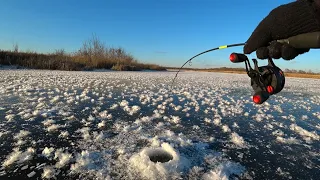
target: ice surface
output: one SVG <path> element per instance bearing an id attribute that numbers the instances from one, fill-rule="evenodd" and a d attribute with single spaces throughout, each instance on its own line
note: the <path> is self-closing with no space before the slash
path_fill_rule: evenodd
<path id="1" fill-rule="evenodd" d="M 50 132 L 52 132 L 57 131 L 60 126 L 60 125 L 55 124 L 51 124 L 48 128 L 47 126 L 47 131 Z"/>
<path id="2" fill-rule="evenodd" d="M 276 140 L 282 143 L 289 144 L 299 144 L 300 143 L 299 140 L 298 140 L 295 138 L 294 137 L 284 138 L 280 136 L 277 136 Z"/>
<path id="3" fill-rule="evenodd" d="M 308 131 L 301 127 L 295 124 L 291 124 L 290 127 L 290 129 L 294 131 L 304 138 L 306 140 L 320 140 L 320 136 L 315 132 L 312 132 Z"/>
<path id="4" fill-rule="evenodd" d="M 244 168 L 238 164 L 229 162 L 227 162 L 220 165 L 214 169 L 209 172 L 204 174 L 202 177 L 202 179 L 207 180 L 228 180 L 230 176 L 230 175 L 235 174 L 239 174 L 243 172 L 244 170 Z"/>
<path id="5" fill-rule="evenodd" d="M 26 175 L 30 178 L 31 178 L 37 173 L 34 171 L 33 171 L 28 174 Z"/>
<path id="6" fill-rule="evenodd" d="M 71 156 L 73 155 L 67 152 L 63 152 L 63 150 L 61 149 L 57 149 L 55 153 L 54 159 L 58 160 L 57 161 L 56 166 L 55 164 L 56 168 L 61 168 L 65 166 L 71 161 L 73 157 Z"/>
<path id="7" fill-rule="evenodd" d="M 53 178 L 55 177 L 56 169 L 55 171 L 54 167 L 50 166 L 47 166 L 43 168 L 42 178 L 47 179 Z"/>
<path id="8" fill-rule="evenodd" d="M 42 152 L 43 155 L 47 157 L 47 158 L 51 156 L 51 155 L 54 150 L 54 148 L 52 147 L 49 148 L 47 147 L 46 146 Z"/>
<path id="9" fill-rule="evenodd" d="M 29 135 L 31 133 L 29 131 L 21 130 L 20 131 L 20 132 L 13 137 L 16 139 L 21 139 Z"/>
<path id="10" fill-rule="evenodd" d="M 0 82 L 0 140 L 2 169 L 0 171 L 0 177 L 26 178 L 87 179 L 256 179 L 316 179 L 319 168 L 319 155 L 320 103 L 319 80 L 287 78 L 284 91 L 270 98 L 264 105 L 254 105 L 251 100 L 252 90 L 247 76 L 218 73 L 206 73 L 184 72 L 179 75 L 174 87 L 170 89 L 171 81 L 175 74 L 171 72 L 78 72 L 31 70 L 1 70 L 0 74 L 3 78 Z M 166 162 L 152 162 L 159 158 Z"/>
<path id="11" fill-rule="evenodd" d="M 35 149 L 31 147 L 29 147 L 26 151 L 22 151 L 17 148 L 15 148 L 14 147 L 13 152 L 11 152 L 3 163 L 2 165 L 5 166 L 9 166 L 13 164 L 13 163 L 17 163 L 19 164 L 23 163 L 32 159 L 35 152 Z"/>
<path id="12" fill-rule="evenodd" d="M 18 150 L 20 149 L 15 148 L 17 149 L 13 149 L 13 151 L 7 158 L 3 163 L 2 165 L 4 166 L 8 166 L 12 164 L 17 161 L 20 157 L 22 153 L 22 152 Z"/>

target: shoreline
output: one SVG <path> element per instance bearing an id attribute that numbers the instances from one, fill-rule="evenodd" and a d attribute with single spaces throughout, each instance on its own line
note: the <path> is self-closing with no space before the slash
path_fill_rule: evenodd
<path id="1" fill-rule="evenodd" d="M 179 72 L 215 72 L 222 73 L 239 74 L 246 74 L 246 72 L 245 70 L 241 71 L 235 70 L 228 70 L 210 69 L 191 69 L 181 69 L 183 70 Z M 320 72 L 319 74 L 301 73 L 294 73 L 284 72 L 285 76 L 286 77 L 303 78 L 320 79 Z M 167 71 L 172 72 L 174 72 L 178 70 L 179 69 L 171 68 L 173 69 L 169 68 L 171 69 L 167 69 Z"/>
<path id="2" fill-rule="evenodd" d="M 212 72 L 219 73 L 238 74 L 246 74 L 245 70 L 241 71 L 237 70 L 229 70 L 211 69 L 183 69 L 179 72 Z M 284 72 L 285 76 L 286 77 L 303 78 L 320 79 L 320 72 L 319 74 L 301 73 Z M 23 67 L 17 68 L 17 66 L 10 66 L 2 65 L 1 67 L 0 65 L 0 70 L 51 70 L 49 69 L 36 69 Z M 137 71 L 136 72 L 176 72 L 179 70 L 175 68 L 168 68 L 165 70 L 153 70 L 145 69 Z M 90 72 L 114 72 L 116 71 L 121 72 L 121 70 L 103 69 L 94 69 L 92 70 L 81 70 L 79 71 Z M 126 70 L 122 70 L 122 72 L 126 72 Z M 129 72 L 133 72 L 135 71 L 127 71 Z"/>

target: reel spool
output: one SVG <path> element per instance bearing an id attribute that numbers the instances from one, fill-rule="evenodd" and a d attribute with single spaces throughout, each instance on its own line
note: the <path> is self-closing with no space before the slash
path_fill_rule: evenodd
<path id="1" fill-rule="evenodd" d="M 256 59 L 252 59 L 252 60 L 254 64 L 254 70 L 251 66 L 249 60 L 246 55 L 237 53 L 232 53 L 229 58 L 231 62 L 236 63 L 240 63 L 245 62 L 247 75 L 251 78 L 251 85 L 254 91 L 254 95 L 253 95 L 252 99 L 255 104 L 261 104 L 265 102 L 271 96 L 280 92 L 283 88 L 285 84 L 285 76 L 283 72 L 280 68 L 276 66 L 271 58 L 268 59 L 268 65 L 259 67 Z"/>

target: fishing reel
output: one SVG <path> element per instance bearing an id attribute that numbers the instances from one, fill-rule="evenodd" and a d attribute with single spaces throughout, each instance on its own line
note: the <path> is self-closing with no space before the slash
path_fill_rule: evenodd
<path id="1" fill-rule="evenodd" d="M 237 53 L 232 53 L 230 56 L 230 61 L 234 63 L 238 63 L 245 62 L 246 66 L 246 70 L 248 75 L 251 79 L 251 85 L 254 91 L 253 102 L 257 104 L 261 104 L 265 102 L 269 97 L 280 92 L 283 88 L 285 84 L 285 77 L 283 72 L 280 68 L 276 66 L 271 58 L 268 59 L 268 65 L 266 66 L 258 67 L 257 59 L 251 59 L 254 63 L 254 68 L 253 70 L 248 59 L 246 55 Z M 295 48 L 308 49 L 320 49 L 320 31 L 301 34 L 284 39 L 276 40 L 276 41 L 281 43 L 285 43 Z M 178 71 L 173 79 L 172 84 L 173 84 L 178 74 L 183 67 L 189 62 L 196 57 L 209 52 L 213 51 L 227 48 L 231 47 L 242 46 L 247 43 L 239 43 L 235 44 L 221 46 L 211 49 L 205 51 L 198 54 L 194 56 L 184 63 Z"/>
<path id="2" fill-rule="evenodd" d="M 251 85 L 254 91 L 253 99 L 252 99 L 255 104 L 261 104 L 265 102 L 269 97 L 280 92 L 283 88 L 285 84 L 285 77 L 283 72 L 280 68 L 275 65 L 272 59 L 273 58 L 268 58 L 268 65 L 259 67 L 256 59 L 252 59 L 252 60 L 254 64 L 254 70 L 251 66 L 249 60 L 246 55 L 237 53 L 232 53 L 229 58 L 231 62 L 236 63 L 240 63 L 245 62 L 247 74 L 251 79 Z"/>

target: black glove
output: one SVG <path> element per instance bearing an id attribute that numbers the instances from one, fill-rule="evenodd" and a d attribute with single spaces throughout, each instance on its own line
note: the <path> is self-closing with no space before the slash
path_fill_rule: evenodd
<path id="1" fill-rule="evenodd" d="M 256 51 L 257 58 L 262 59 L 266 59 L 269 57 L 276 59 L 282 58 L 286 60 L 290 60 L 293 59 L 300 54 L 302 54 L 309 51 L 309 49 L 296 49 L 291 46 L 287 44 L 283 44 L 276 42 L 271 42 L 275 40 L 284 39 L 297 35 L 316 31 L 320 31 L 320 7 L 315 0 L 299 0 L 294 2 L 279 6 L 271 11 L 268 16 L 263 19 L 259 24 L 250 37 L 246 43 L 244 47 L 244 53 L 249 54 Z"/>

